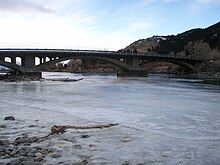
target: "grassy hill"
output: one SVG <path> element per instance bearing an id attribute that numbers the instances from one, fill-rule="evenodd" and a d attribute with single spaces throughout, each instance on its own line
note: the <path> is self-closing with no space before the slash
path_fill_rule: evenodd
<path id="1" fill-rule="evenodd" d="M 220 59 L 220 22 L 217 23 L 204 29 L 193 29 L 176 35 L 162 36 L 154 36 L 149 38 L 143 39 L 138 40 L 126 47 L 123 51 L 128 51 L 149 52 L 155 52 L 163 54 L 168 54 L 170 53 L 178 55 L 180 54 L 183 55 L 190 55 L 206 57 L 212 58 L 216 58 Z"/>

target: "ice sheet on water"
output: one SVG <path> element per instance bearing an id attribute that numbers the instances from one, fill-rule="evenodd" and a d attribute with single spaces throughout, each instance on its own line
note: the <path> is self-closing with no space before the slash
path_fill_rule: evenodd
<path id="1" fill-rule="evenodd" d="M 39 82 L 7 83 L 1 82 L 0 87 L 0 115 L 2 119 L 8 115 L 13 115 L 18 120 L 11 122 L 0 120 L 0 125 L 7 125 L 9 128 L 0 130 L 0 138 L 6 136 L 11 140 L 21 135 L 26 132 L 29 135 L 44 135 L 48 133 L 51 126 L 55 124 L 60 125 L 68 124 L 77 125 L 107 123 L 119 123 L 119 126 L 111 129 L 100 130 L 76 131 L 69 131 L 64 135 L 53 138 L 56 142 L 54 146 L 61 149 L 62 156 L 59 161 L 69 162 L 80 158 L 79 154 L 84 153 L 81 157 L 88 157 L 91 162 L 98 164 L 104 163 L 109 164 L 121 164 L 127 161 L 134 164 L 140 163 L 159 164 L 195 164 L 217 164 L 220 160 L 219 156 L 220 152 L 220 111 L 219 107 L 220 103 L 220 91 L 218 86 L 214 86 L 186 83 L 181 80 L 162 78 L 117 78 L 114 76 L 104 76 L 92 75 L 88 76 L 65 73 L 43 73 L 44 78 L 85 78 L 81 81 L 68 83 L 47 81 Z M 66 142 L 60 139 L 67 139 L 74 136 L 82 148 L 81 150 L 73 149 L 70 142 Z M 82 134 L 88 134 L 90 138 L 84 139 L 80 138 Z M 77 157 L 69 158 L 73 151 Z M 51 162 L 52 158 L 47 158 L 47 162 Z M 37 127 L 28 127 L 31 125 Z"/>

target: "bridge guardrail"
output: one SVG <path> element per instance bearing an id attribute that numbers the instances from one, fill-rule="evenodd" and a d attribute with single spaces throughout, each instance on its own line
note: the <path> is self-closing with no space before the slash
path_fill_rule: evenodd
<path id="1" fill-rule="evenodd" d="M 49 53 L 53 52 L 56 53 L 79 53 L 98 54 L 107 54 L 124 55 L 138 56 L 159 57 L 166 57 L 180 59 L 185 59 L 200 60 L 204 60 L 202 61 L 208 60 L 204 58 L 200 58 L 191 56 L 192 57 L 184 56 L 176 56 L 168 54 L 158 54 L 154 52 L 143 53 L 133 52 L 121 52 L 115 51 L 97 50 L 89 50 L 65 49 L 48 49 L 30 48 L 2 48 L 1 47 L 0 52 L 9 52 L 7 53 L 14 52 L 36 52 L 40 53 L 38 52 L 44 53 L 42 52 Z"/>

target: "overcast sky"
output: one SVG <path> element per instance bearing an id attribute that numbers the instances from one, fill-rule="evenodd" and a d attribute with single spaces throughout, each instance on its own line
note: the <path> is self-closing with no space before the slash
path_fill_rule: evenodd
<path id="1" fill-rule="evenodd" d="M 10 47 L 19 48 L 60 48 L 83 49 L 117 50 L 125 47 L 131 43 L 139 39 L 150 37 L 154 35 L 167 35 L 180 33 L 193 28 L 204 28 L 220 21 L 220 0 L 0 0 L 0 48 L 6 48 Z"/>

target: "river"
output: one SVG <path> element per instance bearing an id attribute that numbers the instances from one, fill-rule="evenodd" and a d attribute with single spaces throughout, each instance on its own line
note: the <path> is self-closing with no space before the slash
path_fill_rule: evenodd
<path id="1" fill-rule="evenodd" d="M 44 72 L 43 77 L 47 80 L 40 82 L 26 82 L 12 83 L 0 82 L 0 107 L 1 125 L 6 125 L 7 129 L 0 129 L 0 139 L 7 139 L 12 142 L 16 137 L 26 134 L 29 136 L 42 136 L 48 133 L 51 126 L 55 124 L 60 125 L 89 125 L 115 123 L 119 123 L 119 125 L 111 128 L 98 130 L 69 130 L 62 135 L 56 135 L 42 144 L 48 147 L 50 142 L 54 141 L 53 147 L 59 150 L 62 155 L 58 158 L 52 158 L 49 153 L 42 161 L 43 164 L 49 163 L 54 164 L 71 163 L 79 161 L 86 158 L 89 164 L 167 164 L 172 165 L 181 164 L 218 165 L 220 160 L 220 86 L 203 84 L 198 80 L 192 80 L 168 78 L 161 76 L 153 76 L 138 78 L 131 78 L 120 77 L 118 78 L 114 75 L 86 75 L 66 73 L 50 73 Z M 82 81 L 74 82 L 50 81 L 56 78 L 74 78 L 72 79 L 84 78 Z M 63 137 L 68 138 L 75 138 L 81 148 L 74 148 L 72 143 L 62 141 Z M 3 120 L 4 116 L 12 115 L 17 119 L 13 122 Z M 10 160 L 2 157 L 2 164 Z M 84 134 L 88 135 L 88 138 L 79 138 Z M 37 127 L 29 127 L 33 125 Z"/>

